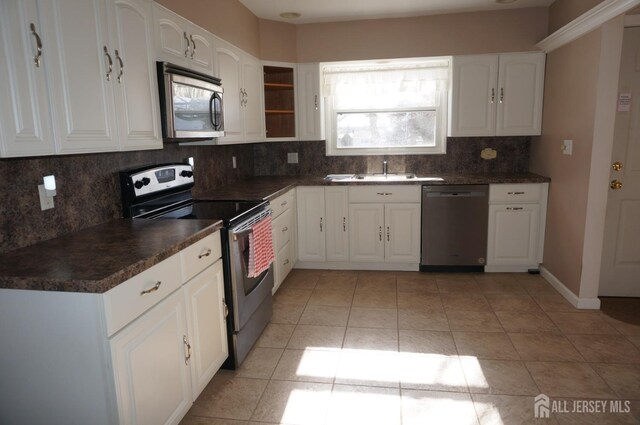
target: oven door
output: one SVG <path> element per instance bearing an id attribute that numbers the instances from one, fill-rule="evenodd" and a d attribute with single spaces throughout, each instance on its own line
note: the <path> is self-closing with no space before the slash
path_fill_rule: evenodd
<path id="1" fill-rule="evenodd" d="M 181 75 L 168 73 L 164 75 L 167 80 L 168 97 L 166 131 L 166 137 L 174 139 L 187 138 L 211 138 L 224 136 L 223 97 L 223 91 L 221 86 L 212 83 Z"/>
<path id="2" fill-rule="evenodd" d="M 234 305 L 233 311 L 234 319 L 234 331 L 240 331 L 265 299 L 271 297 L 274 281 L 273 268 L 273 264 L 265 271 L 257 277 L 253 278 L 248 278 L 249 264 L 249 237 L 251 229 L 241 230 L 244 225 L 241 224 L 229 229 L 229 239 L 231 282 L 231 286 Z"/>

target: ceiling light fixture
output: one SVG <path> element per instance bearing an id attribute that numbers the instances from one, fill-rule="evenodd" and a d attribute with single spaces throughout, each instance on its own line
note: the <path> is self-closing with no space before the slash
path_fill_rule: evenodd
<path id="1" fill-rule="evenodd" d="M 279 14 L 279 16 L 286 19 L 295 19 L 300 17 L 301 15 L 300 13 L 294 12 L 284 12 Z"/>

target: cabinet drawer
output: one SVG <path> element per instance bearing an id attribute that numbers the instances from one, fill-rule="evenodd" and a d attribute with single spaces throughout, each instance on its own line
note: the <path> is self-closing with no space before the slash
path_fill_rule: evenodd
<path id="1" fill-rule="evenodd" d="M 275 274 L 275 283 L 274 287 L 277 288 L 284 280 L 291 270 L 293 266 L 292 256 L 291 243 L 287 243 L 282 249 L 278 251 L 276 255 Z"/>
<path id="2" fill-rule="evenodd" d="M 182 285 L 180 254 L 176 254 L 113 288 L 103 295 L 107 330 L 108 336 L 112 335 L 173 292 Z"/>
<path id="3" fill-rule="evenodd" d="M 525 203 L 535 203 L 540 202 L 542 194 L 542 185 L 535 183 L 533 184 L 494 184 L 490 185 L 489 203 L 516 203 L 520 202 Z"/>
<path id="4" fill-rule="evenodd" d="M 272 210 L 272 215 L 275 219 L 286 210 L 290 209 L 293 204 L 294 200 L 294 188 L 270 202 L 270 206 Z"/>
<path id="5" fill-rule="evenodd" d="M 421 185 L 373 185 L 371 186 L 353 186 L 349 187 L 349 203 L 402 203 L 406 202 L 413 203 L 419 203 L 421 200 Z"/>
<path id="6" fill-rule="evenodd" d="M 203 270 L 217 261 L 221 256 L 221 247 L 220 232 L 216 232 L 187 247 L 180 252 L 183 272 L 183 282 L 187 282 Z"/>
<path id="7" fill-rule="evenodd" d="M 290 240 L 293 227 L 292 212 L 293 210 L 289 209 L 274 220 L 272 226 L 275 253 L 283 248 Z"/>

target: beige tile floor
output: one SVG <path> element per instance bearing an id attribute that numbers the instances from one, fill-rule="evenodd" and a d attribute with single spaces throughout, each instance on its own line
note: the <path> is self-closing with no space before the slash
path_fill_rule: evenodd
<path id="1" fill-rule="evenodd" d="M 599 311 L 577 311 L 539 276 L 524 274 L 430 274 L 411 272 L 374 272 L 294 270 L 274 297 L 274 314 L 271 322 L 239 371 L 220 371 L 196 401 L 182 424 L 187 425 L 252 425 L 263 424 L 322 425 L 529 424 L 640 424 L 640 319 L 632 323 L 613 318 Z M 572 406 L 575 400 L 631 400 L 631 413 L 557 413 L 549 419 L 533 419 L 533 397 L 541 393 Z"/>

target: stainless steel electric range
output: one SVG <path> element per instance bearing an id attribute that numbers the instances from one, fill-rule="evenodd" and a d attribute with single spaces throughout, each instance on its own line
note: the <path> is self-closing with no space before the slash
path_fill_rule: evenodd
<path id="1" fill-rule="evenodd" d="M 230 313 L 227 322 L 227 330 L 229 346 L 229 357 L 223 367 L 233 370 L 240 365 L 270 320 L 272 312 L 273 265 L 256 278 L 248 278 L 249 241 L 252 225 L 271 214 L 268 201 L 200 201 L 193 199 L 191 189 L 194 185 L 194 174 L 191 165 L 181 163 L 157 165 L 131 169 L 120 172 L 123 212 L 123 217 L 138 219 L 221 219 L 224 224 L 221 233 L 225 287 L 225 299 L 233 302 L 228 306 Z"/>

